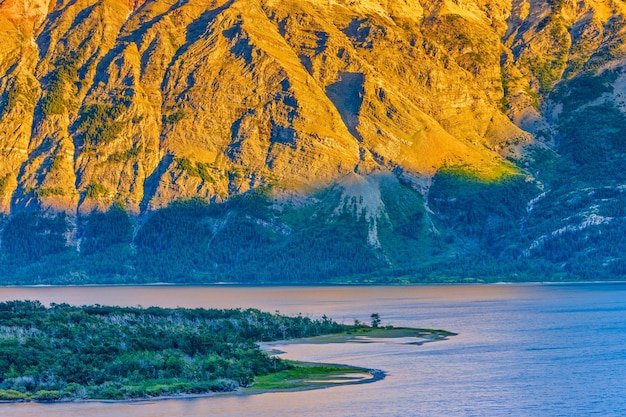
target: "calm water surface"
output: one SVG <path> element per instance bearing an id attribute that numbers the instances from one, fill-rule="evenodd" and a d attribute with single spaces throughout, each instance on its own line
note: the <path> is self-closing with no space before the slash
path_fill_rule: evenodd
<path id="1" fill-rule="evenodd" d="M 126 416 L 130 417 L 215 416 L 602 416 L 626 416 L 626 284 L 571 285 L 523 285 L 386 287 L 185 287 L 0 288 L 0 301 L 19 299 L 38 299 L 45 303 L 100 304 L 132 306 L 195 307 L 251 307 L 291 314 L 300 313 L 317 317 L 326 314 L 336 320 L 351 323 L 355 320 L 368 321 L 371 313 L 378 312 L 385 325 L 443 328 L 460 334 L 446 341 L 417 346 L 392 343 L 308 345 L 278 343 L 277 348 L 286 352 L 285 358 L 340 363 L 380 369 L 387 371 L 387 378 L 377 383 L 303 392 L 224 396 L 200 399 L 131 403 L 21 404 L 0 405 L 0 416 L 15 417 Z"/>

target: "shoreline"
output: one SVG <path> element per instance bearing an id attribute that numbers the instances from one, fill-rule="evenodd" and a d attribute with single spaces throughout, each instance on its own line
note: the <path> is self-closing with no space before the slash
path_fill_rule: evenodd
<path id="1" fill-rule="evenodd" d="M 318 367 L 327 366 L 335 368 L 340 368 L 346 371 L 351 369 L 355 375 L 369 375 L 369 378 L 349 379 L 340 382 L 336 382 L 338 377 L 346 375 L 343 373 L 336 375 L 329 373 L 327 381 L 323 380 L 311 381 L 301 386 L 294 386 L 282 388 L 278 387 L 274 388 L 255 388 L 256 383 L 248 387 L 236 389 L 235 391 L 180 394 L 113 400 L 91 398 L 79 399 L 73 398 L 69 399 L 49 400 L 24 399 L 18 400 L 0 400 L 0 404 L 27 404 L 31 403 L 42 404 L 92 403 L 117 404 L 142 404 L 154 402 L 173 400 L 189 400 L 205 398 L 228 396 L 247 396 L 271 393 L 288 392 L 299 392 L 324 389 L 342 386 L 367 384 L 376 382 L 384 379 L 387 375 L 384 371 L 377 369 L 368 369 L 350 365 L 329 363 L 303 362 L 297 362 L 298 364 L 313 367 Z"/>
<path id="2" fill-rule="evenodd" d="M 35 398 L 12 400 L 0 400 L 0 404 L 8 404 L 35 403 L 39 404 L 86 403 L 137 404 L 170 400 L 185 400 L 223 396 L 243 396 L 282 392 L 299 392 L 343 386 L 367 384 L 385 379 L 387 374 L 384 370 L 364 368 L 356 365 L 288 360 L 293 366 L 289 369 L 270 374 L 257 376 L 252 385 L 232 391 L 221 392 L 217 391 L 201 393 L 185 393 L 148 397 L 117 399 L 79 398 L 62 398 L 55 400 L 40 400 Z M 262 349 L 272 355 L 284 353 L 275 349 L 275 345 L 295 344 L 382 343 L 390 341 L 419 346 L 425 343 L 444 341 L 457 334 L 446 330 L 400 327 L 383 327 L 377 328 L 366 327 L 346 332 L 305 338 L 273 341 L 260 344 Z"/>
<path id="3" fill-rule="evenodd" d="M 164 288 L 185 287 L 239 287 L 243 288 L 282 287 L 427 287 L 474 286 L 499 286 L 503 285 L 512 286 L 527 286 L 592 285 L 615 284 L 626 284 L 626 280 L 570 281 L 511 281 L 477 282 L 407 283 L 356 283 L 352 282 L 342 283 L 291 283 L 287 282 L 283 283 L 247 283 L 229 282 L 207 283 L 192 283 L 188 284 L 172 283 L 164 283 L 156 282 L 152 283 L 104 284 L 34 284 L 20 285 L 14 284 L 4 285 L 0 285 L 0 288 L 31 288 L 35 289 L 56 288 L 89 288 L 118 287 L 122 288 L 135 287 L 160 287 Z"/>

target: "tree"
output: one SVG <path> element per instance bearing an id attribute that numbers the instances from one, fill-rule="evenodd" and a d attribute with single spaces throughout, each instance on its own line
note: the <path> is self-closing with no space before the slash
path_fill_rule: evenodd
<path id="1" fill-rule="evenodd" d="M 371 326 L 375 328 L 379 327 L 381 321 L 380 317 L 378 313 L 372 313 L 370 317 L 371 319 Z"/>

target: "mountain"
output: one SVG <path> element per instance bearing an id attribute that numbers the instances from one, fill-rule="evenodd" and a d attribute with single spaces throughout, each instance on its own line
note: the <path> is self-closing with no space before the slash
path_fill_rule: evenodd
<path id="1" fill-rule="evenodd" d="M 5 282 L 296 281 L 427 281 L 621 278 L 625 276 L 626 159 L 626 52 L 626 5 L 620 0 L 543 1 L 493 0 L 329 0 L 131 1 L 109 0 L 2 0 L 0 8 L 0 142 L 0 209 L 3 213 L 1 249 Z"/>

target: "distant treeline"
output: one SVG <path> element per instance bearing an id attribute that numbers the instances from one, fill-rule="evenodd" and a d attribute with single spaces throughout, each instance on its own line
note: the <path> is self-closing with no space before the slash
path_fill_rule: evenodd
<path id="1" fill-rule="evenodd" d="M 291 317 L 263 312 L 254 309 L 240 310 L 142 308 L 95 306 L 76 307 L 65 304 L 52 304 L 48 309 L 37 301 L 13 301 L 0 304 L 0 400 L 50 400 L 96 398 L 101 399 L 125 399 L 156 396 L 231 391 L 251 384 L 256 376 L 285 370 L 292 365 L 260 350 L 256 342 L 312 336 L 340 332 L 348 328 L 325 317 L 318 320 L 300 316 Z"/>

